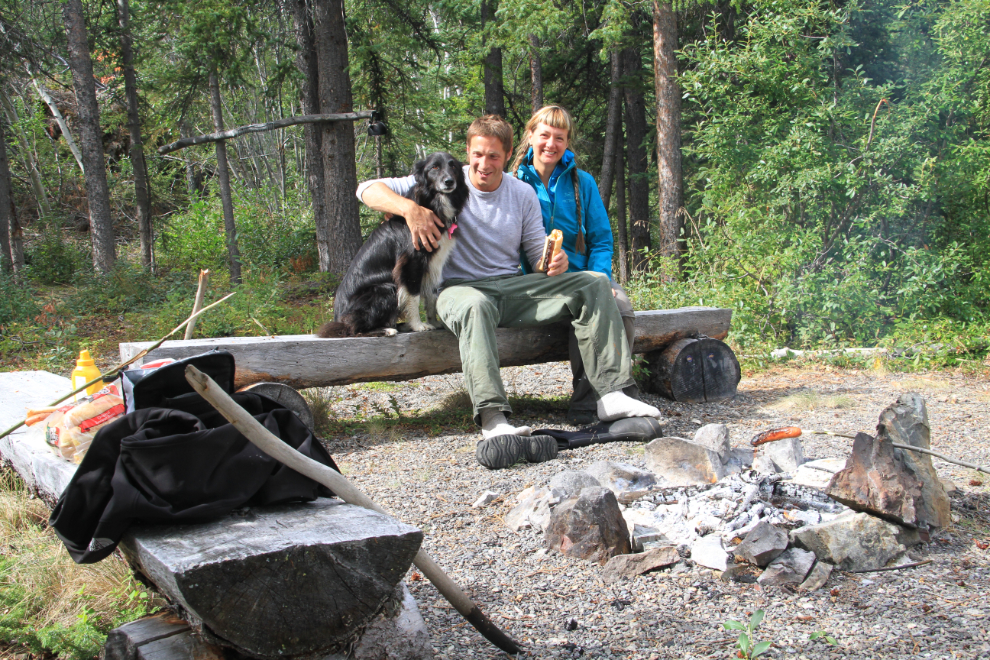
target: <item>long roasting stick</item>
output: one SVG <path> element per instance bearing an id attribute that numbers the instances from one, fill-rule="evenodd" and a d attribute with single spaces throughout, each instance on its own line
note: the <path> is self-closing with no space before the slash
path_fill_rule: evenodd
<path id="1" fill-rule="evenodd" d="M 389 515 L 365 494 L 351 484 L 338 472 L 300 453 L 277 438 L 240 406 L 208 376 L 192 365 L 188 365 L 185 370 L 186 378 L 193 388 L 249 440 L 267 454 L 299 473 L 331 489 L 335 494 L 348 503 Z M 481 610 L 434 561 L 424 550 L 420 548 L 413 562 L 461 615 L 487 639 L 506 653 L 514 654 L 520 651 L 519 645 L 491 622 Z"/>
<path id="2" fill-rule="evenodd" d="M 53 407 L 72 396 L 84 390 L 95 383 L 104 380 L 113 380 L 121 370 L 161 346 L 164 341 L 187 325 L 192 322 L 205 312 L 225 301 L 237 292 L 232 292 L 223 298 L 200 310 L 195 312 L 182 323 L 176 327 L 151 346 L 109 370 L 105 373 L 49 404 L 49 407 Z M 25 424 L 26 419 L 0 433 L 0 438 L 5 437 Z"/>

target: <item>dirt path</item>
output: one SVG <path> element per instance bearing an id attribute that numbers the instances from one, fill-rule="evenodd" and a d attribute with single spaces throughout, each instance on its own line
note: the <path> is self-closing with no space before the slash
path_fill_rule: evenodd
<path id="1" fill-rule="evenodd" d="M 479 600 L 494 620 L 516 638 L 525 641 L 531 658 L 732 658 L 735 639 L 720 624 L 763 607 L 767 614 L 756 638 L 774 642 L 766 658 L 990 658 L 990 550 L 979 548 L 990 539 L 990 481 L 970 470 L 934 460 L 941 477 L 953 481 L 963 492 L 952 498 L 955 523 L 910 554 L 933 562 L 917 569 L 858 575 L 835 572 L 824 589 L 809 594 L 722 581 L 710 570 L 694 567 L 682 573 L 658 572 L 614 585 L 603 584 L 600 566 L 545 551 L 541 534 L 528 529 L 515 535 L 502 522 L 513 496 L 531 484 L 543 485 L 557 472 L 609 459 L 644 466 L 641 446 L 615 443 L 562 453 L 557 461 L 490 472 L 473 459 L 478 435 L 338 438 L 330 447 L 348 477 L 396 516 L 427 531 L 425 546 L 452 576 Z M 903 392 L 916 391 L 926 398 L 931 423 L 933 449 L 984 465 L 990 464 L 990 381 L 947 373 L 908 375 L 817 368 L 775 370 L 744 379 L 736 399 L 720 404 L 690 405 L 649 398 L 668 416 L 667 434 L 690 437 L 702 423 L 727 423 L 734 446 L 743 446 L 756 431 L 779 425 L 873 433 L 880 412 Z M 412 573 L 406 578 L 422 609 L 439 658 L 503 658 L 449 608 L 432 587 Z M 427 378 L 389 391 L 361 387 L 338 388 L 337 414 L 397 406 L 404 412 L 434 407 L 459 389 L 460 375 Z M 552 396 L 564 395 L 568 376 L 563 364 L 503 370 L 510 393 Z M 847 456 L 850 440 L 818 435 L 804 437 L 805 454 L 812 458 Z M 516 417 L 534 426 L 565 426 L 560 415 Z M 500 493 L 500 499 L 477 510 L 470 505 L 487 489 Z M 823 629 L 838 640 L 838 648 L 809 639 L 809 634 Z"/>

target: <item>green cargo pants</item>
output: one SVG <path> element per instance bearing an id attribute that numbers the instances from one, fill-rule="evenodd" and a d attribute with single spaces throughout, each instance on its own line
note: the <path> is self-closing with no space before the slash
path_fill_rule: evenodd
<path id="1" fill-rule="evenodd" d="M 631 355 L 619 311 L 612 294 L 610 280 L 602 274 L 584 271 L 567 273 L 552 277 L 539 273 L 493 277 L 476 280 L 447 280 L 437 302 L 437 312 L 440 319 L 458 338 L 465 384 L 473 405 L 475 422 L 480 424 L 480 409 L 491 408 L 511 413 L 500 375 L 495 328 L 530 327 L 550 324 L 565 320 L 571 322 L 589 382 L 601 396 L 635 384 L 631 374 Z"/>

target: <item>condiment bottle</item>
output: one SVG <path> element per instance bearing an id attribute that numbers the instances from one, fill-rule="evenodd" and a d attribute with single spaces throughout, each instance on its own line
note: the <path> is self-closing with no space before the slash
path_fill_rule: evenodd
<path id="1" fill-rule="evenodd" d="M 88 350 L 82 350 L 77 361 L 76 366 L 71 375 L 71 384 L 73 391 L 102 374 L 96 366 Z M 104 388 L 104 382 L 101 380 L 86 388 L 85 392 L 80 392 L 74 395 L 74 400 L 80 399 L 87 395 L 93 394 Z"/>

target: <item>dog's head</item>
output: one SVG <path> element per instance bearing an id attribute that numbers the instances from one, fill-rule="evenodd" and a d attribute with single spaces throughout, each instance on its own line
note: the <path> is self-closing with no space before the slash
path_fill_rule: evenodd
<path id="1" fill-rule="evenodd" d="M 418 183 L 434 193 L 449 194 L 464 186 L 463 164 L 447 152 L 435 152 L 424 159 L 416 162 L 413 169 L 413 173 Z"/>

